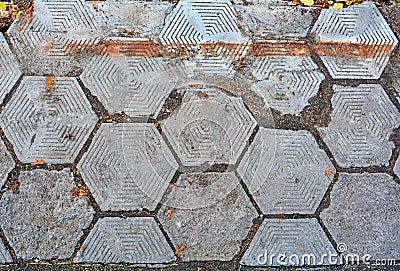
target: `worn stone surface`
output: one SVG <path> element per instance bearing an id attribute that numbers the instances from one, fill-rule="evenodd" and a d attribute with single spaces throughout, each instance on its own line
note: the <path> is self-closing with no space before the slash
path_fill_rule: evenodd
<path id="1" fill-rule="evenodd" d="M 73 262 L 108 263 L 121 263 L 146 264 L 168 263 L 174 261 L 176 258 L 173 251 L 163 235 L 154 218 L 148 217 L 132 217 L 128 218 L 110 217 L 106 217 L 98 220 L 83 244 L 76 257 Z"/>
<path id="2" fill-rule="evenodd" d="M 336 243 L 345 243 L 347 247 L 346 253 L 357 253 L 361 257 L 365 254 L 370 254 L 373 259 L 400 259 L 400 253 L 399 249 L 400 245 L 400 186 L 388 174 L 373 174 L 369 173 L 357 174 L 342 173 L 339 178 L 331 193 L 331 201 L 329 207 L 321 213 L 321 217 Z"/>
<path id="3" fill-rule="evenodd" d="M 244 105 L 242 99 L 227 95 L 217 88 L 207 87 L 203 88 L 188 88 L 184 95 L 182 105 L 174 111 L 168 119 L 162 123 L 162 129 L 184 166 L 198 166 L 216 163 L 220 163 L 235 164 L 253 130 L 256 126 L 256 122 L 251 114 L 247 110 Z"/>
<path id="4" fill-rule="evenodd" d="M 365 2 L 361 4 L 344 9 L 322 10 L 318 19 L 312 30 L 315 34 L 317 44 L 315 48 L 328 70 L 331 76 L 335 79 L 345 78 L 352 79 L 378 79 L 382 73 L 390 57 L 398 42 L 396 37 L 373 2 Z"/>
<path id="5" fill-rule="evenodd" d="M 6 148 L 6 147 L 3 142 L 4 141 L 0 141 L 0 187 L 4 185 L 4 183 L 6 180 L 9 172 L 14 168 L 15 164 L 15 163 L 11 155 Z"/>
<path id="6" fill-rule="evenodd" d="M 267 105 L 286 114 L 299 114 L 308 104 L 308 100 L 317 94 L 320 84 L 325 77 L 322 73 L 318 71 L 318 66 L 314 63 L 310 57 L 292 56 L 276 56 L 272 57 L 256 57 L 252 67 L 252 74 L 257 81 L 254 86 L 262 95 L 265 100 Z"/>
<path id="7" fill-rule="evenodd" d="M 2 33 L 0 33 L 0 102 L 2 102 L 6 94 L 10 92 L 10 91 L 16 83 L 19 78 L 22 74 L 21 68 L 16 58 L 11 51 Z"/>
<path id="8" fill-rule="evenodd" d="M 102 210 L 124 211 L 143 209 L 154 210 L 168 186 L 178 166 L 173 156 L 153 124 L 142 124 L 127 123 L 123 124 L 103 124 L 96 134 L 90 147 L 79 162 L 78 167 L 82 176 Z"/>
<path id="9" fill-rule="evenodd" d="M 396 108 L 389 99 L 381 85 L 377 84 L 362 84 L 356 87 L 346 87 L 335 85 L 332 100 L 332 106 L 333 108 L 331 116 L 332 120 L 328 127 L 319 129 L 323 139 L 328 146 L 339 165 L 343 167 L 364 167 L 376 165 L 388 165 L 394 145 L 389 139 L 393 129 L 400 125 L 400 114 Z"/>
<path id="10" fill-rule="evenodd" d="M 312 135 L 307 131 L 299 131 L 281 130 L 260 128 L 260 129 L 248 151 L 243 158 L 238 168 L 238 172 L 261 209 L 266 214 L 282 214 L 295 213 L 310 214 L 314 213 L 332 180 L 335 171 L 334 167 L 322 149 L 320 149 Z"/>
<path id="11" fill-rule="evenodd" d="M 174 206 L 170 207 L 166 205 L 163 206 L 158 214 L 159 218 L 167 233 L 170 237 L 175 247 L 181 247 L 184 243 L 186 248 L 181 251 L 183 261 L 201 261 L 214 260 L 227 261 L 232 259 L 239 251 L 240 245 L 245 238 L 252 224 L 252 220 L 257 217 L 257 213 L 244 192 L 239 186 L 226 195 L 218 195 L 205 192 L 203 201 L 198 198 L 190 205 L 194 209 L 182 209 L 179 207 L 187 208 L 188 199 L 183 199 L 181 205 L 178 205 L 182 195 L 180 187 L 174 187 L 172 192 L 167 197 L 167 203 L 172 202 Z M 192 186 L 202 185 L 202 180 L 206 179 L 212 182 L 218 182 L 222 180 L 217 175 L 223 175 L 230 180 L 229 186 L 234 187 L 239 183 L 234 173 L 204 173 L 201 175 L 193 175 Z M 205 207 L 199 208 L 205 202 L 207 202 L 208 194 L 218 201 Z M 198 202 L 200 206 L 193 205 Z M 167 214 L 171 211 L 171 215 Z"/>
<path id="12" fill-rule="evenodd" d="M 65 77 L 52 77 L 26 76 L 23 80 L 10 101 L 5 107 L 0 116 L 0 124 L 8 138 L 13 145 L 18 158 L 24 163 L 30 163 L 39 160 L 43 160 L 47 163 L 72 163 L 83 146 L 97 122 L 97 118 L 78 83 L 75 78 Z"/>
<path id="13" fill-rule="evenodd" d="M 336 253 L 334 248 L 330 242 L 316 219 L 286 219 L 282 220 L 276 219 L 265 219 L 258 230 L 248 249 L 241 260 L 241 265 L 254 266 L 277 266 L 281 265 L 296 266 L 309 265 L 307 266 L 318 265 L 327 265 L 328 261 L 327 257 L 322 257 L 323 254 Z M 279 264 L 277 256 L 281 254 L 285 254 L 284 264 Z M 315 256 L 315 261 L 302 257 L 307 254 Z M 298 258 L 292 257 L 293 254 L 298 256 Z M 262 257 L 258 256 L 262 253 Z"/>
<path id="14" fill-rule="evenodd" d="M 0 263 L 12 263 L 12 259 L 11 256 L 5 247 L 4 245 L 0 240 Z"/>
<path id="15" fill-rule="evenodd" d="M 10 244 L 16 253 L 17 257 L 25 260 L 38 259 L 42 260 L 59 259 L 66 259 L 72 256 L 75 247 L 78 241 L 83 234 L 82 230 L 88 227 L 92 220 L 94 212 L 84 198 L 75 198 L 71 192 L 76 187 L 69 169 L 65 169 L 59 172 L 55 171 L 37 170 L 21 172 L 18 180 L 20 183 L 19 191 L 16 195 L 10 190 L 4 193 L 0 201 L 0 224 Z"/>

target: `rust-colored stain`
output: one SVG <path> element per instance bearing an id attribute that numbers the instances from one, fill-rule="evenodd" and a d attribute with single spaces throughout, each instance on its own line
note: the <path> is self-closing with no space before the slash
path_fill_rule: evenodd
<path id="1" fill-rule="evenodd" d="M 54 47 L 54 40 L 51 40 L 47 45 L 43 46 L 43 50 L 47 53 Z"/>
<path id="2" fill-rule="evenodd" d="M 53 90 L 54 80 L 53 82 L 53 77 L 51 76 L 46 76 L 46 89 L 49 93 L 50 92 Z"/>
<path id="3" fill-rule="evenodd" d="M 123 56 L 136 56 L 153 57 L 157 57 L 164 56 L 167 54 L 164 50 L 163 46 L 156 42 L 152 41 L 136 41 L 114 40 L 105 40 L 99 48 L 100 50 L 96 50 L 96 52 L 103 54 L 105 53 L 109 55 L 118 57 Z"/>
<path id="4" fill-rule="evenodd" d="M 249 55 L 256 56 L 310 56 L 310 49 L 304 41 L 282 41 L 267 40 L 263 41 L 260 41 L 254 44 L 250 50 Z"/>
<path id="5" fill-rule="evenodd" d="M 341 57 L 345 56 L 361 58 L 384 57 L 388 56 L 392 53 L 396 46 L 385 44 L 363 44 L 359 43 L 339 42 L 321 42 L 313 46 L 316 53 L 320 56 L 326 56 Z"/>
<path id="6" fill-rule="evenodd" d="M 28 7 L 24 10 L 24 16 L 21 21 L 22 25 L 26 24 L 28 25 L 32 22 L 34 14 L 35 7 L 34 5 L 34 1 L 32 1 Z M 20 27 L 22 28 L 18 28 L 19 32 L 20 31 L 24 28 Z"/>
<path id="7" fill-rule="evenodd" d="M 41 159 L 37 160 L 36 161 L 31 163 L 30 165 L 33 166 L 41 165 L 45 164 L 45 161 Z"/>

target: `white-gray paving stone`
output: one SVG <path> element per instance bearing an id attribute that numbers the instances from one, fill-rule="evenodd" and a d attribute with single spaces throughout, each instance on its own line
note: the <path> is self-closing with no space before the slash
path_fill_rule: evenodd
<path id="1" fill-rule="evenodd" d="M 238 172 L 261 209 L 266 214 L 285 214 L 292 213 L 311 214 L 315 212 L 333 178 L 335 170 L 332 164 L 324 151 L 320 149 L 317 143 L 309 131 L 295 131 L 260 128 L 260 129 L 248 151 L 247 151 L 238 168 Z"/>
<path id="2" fill-rule="evenodd" d="M 20 160 L 24 163 L 30 163 L 39 160 L 43 160 L 47 163 L 72 163 L 85 143 L 97 122 L 97 118 L 76 79 L 69 77 L 55 77 L 51 79 L 51 89 L 48 89 L 48 78 L 37 76 L 26 76 L 22 81 L 16 92 L 3 110 L 0 116 L 0 124 L 9 140 L 12 144 L 15 152 Z"/>
<path id="3" fill-rule="evenodd" d="M 227 261 L 232 259 L 239 251 L 242 242 L 245 238 L 252 224 L 252 220 L 257 217 L 257 213 L 247 196 L 240 186 L 230 191 L 228 195 L 212 195 L 205 190 L 203 203 L 200 198 L 194 199 L 199 205 L 191 204 L 192 209 L 183 209 L 179 207 L 188 208 L 185 198 L 180 206 L 179 202 L 183 193 L 180 193 L 181 187 L 174 187 L 172 192 L 167 196 L 166 205 L 163 205 L 158 214 L 160 221 L 167 233 L 170 237 L 175 247 L 186 246 L 181 252 L 183 261 L 187 262 L 192 261 L 205 261 L 212 260 Z M 197 186 L 204 184 L 204 179 L 208 182 L 212 183 L 222 181 L 217 175 L 223 175 L 231 180 L 223 180 L 231 187 L 235 187 L 239 182 L 234 173 L 202 173 L 190 175 L 192 179 L 190 185 Z M 201 207 L 207 200 L 208 195 L 215 196 L 216 203 Z M 172 202 L 172 207 L 167 205 Z"/>
<path id="4" fill-rule="evenodd" d="M 330 254 L 336 254 L 335 248 L 332 245 L 316 219 L 267 219 L 263 221 L 241 261 L 241 264 L 247 266 L 299 266 L 328 265 L 329 261 L 327 256 Z"/>
<path id="5" fill-rule="evenodd" d="M 394 144 L 389 140 L 394 128 L 397 128 L 400 124 L 400 114 L 388 97 L 381 85 L 377 84 L 362 84 L 356 87 L 347 87 L 334 85 L 334 93 L 332 99 L 332 105 L 333 109 L 331 115 L 332 120 L 328 127 L 318 128 L 324 141 L 328 146 L 338 164 L 343 167 L 364 167 L 378 165 L 388 165 Z"/>
<path id="6" fill-rule="evenodd" d="M 400 179 L 400 158 L 398 158 L 396 163 L 394 167 L 394 172 Z"/>
<path id="7" fill-rule="evenodd" d="M 16 58 L 11 51 L 2 33 L 0 33 L 0 102 L 2 102 L 7 93 L 9 93 L 19 78 L 22 74 L 21 68 Z"/>
<path id="8" fill-rule="evenodd" d="M 12 258 L 11 256 L 5 247 L 2 241 L 0 239 L 0 264 L 3 263 L 3 264 L 8 263 L 12 263 Z"/>
<path id="9" fill-rule="evenodd" d="M 172 262 L 176 259 L 173 251 L 166 240 L 153 217 L 131 217 L 127 218 L 111 217 L 105 217 L 98 220 L 78 252 L 74 262 L 104 263 L 102 264 L 115 263 L 146 264 L 156 264 Z"/>
<path id="10" fill-rule="evenodd" d="M 361 258 L 366 254 L 371 255 L 373 260 L 380 259 L 393 259 L 400 260 L 400 185 L 394 181 L 392 177 L 386 174 L 379 173 L 374 173 L 352 174 L 345 173 L 341 174 L 330 195 L 330 206 L 322 212 L 320 216 L 328 230 L 337 244 L 341 243 L 346 245 L 347 249 L 344 255 L 353 254 L 358 254 Z"/>
<path id="11" fill-rule="evenodd" d="M 3 141 L 1 139 L 0 141 L 0 187 L 3 186 L 7 178 L 9 172 L 14 168 L 15 164 L 15 163 L 11 155 L 8 151 Z"/>
<path id="12" fill-rule="evenodd" d="M 102 125 L 94 137 L 91 145 L 80 161 L 78 167 L 84 180 L 103 211 L 136 210 L 143 209 L 154 210 L 157 204 L 168 187 L 178 165 L 173 156 L 153 124 L 136 124 L 132 123 L 116 124 L 107 123 Z"/>
<path id="13" fill-rule="evenodd" d="M 55 171 L 37 170 L 21 172 L 18 180 L 20 183 L 19 192 L 14 194 L 11 189 L 4 193 L 0 201 L 0 224 L 11 246 L 14 250 L 18 258 L 26 260 L 39 259 L 39 260 L 64 259 L 71 257 L 77 243 L 83 234 L 82 230 L 88 227 L 93 219 L 94 211 L 88 204 L 85 198 L 76 198 L 71 191 L 77 188 L 69 168 L 62 171 Z"/>
<path id="14" fill-rule="evenodd" d="M 182 105 L 175 110 L 168 119 L 162 122 L 162 129 L 184 166 L 197 166 L 208 165 L 214 163 L 220 163 L 235 164 L 246 144 L 256 124 L 255 120 L 245 107 L 241 98 L 229 96 L 216 88 L 206 87 L 204 88 L 188 88 L 184 95 Z"/>
<path id="15" fill-rule="evenodd" d="M 368 1 L 359 5 L 355 5 L 344 9 L 336 9 L 322 10 L 320 15 L 312 30 L 316 34 L 317 51 L 330 74 L 335 79 L 340 79 L 344 78 L 353 79 L 378 79 L 381 75 L 388 61 L 398 42 L 397 38 L 373 2 Z"/>
<path id="16" fill-rule="evenodd" d="M 314 63 L 310 57 L 304 56 L 272 56 L 270 57 L 256 57 L 252 67 L 252 71 L 253 77 L 258 81 L 254 84 L 254 88 L 261 93 L 267 105 L 286 114 L 299 114 L 308 104 L 308 100 L 316 95 L 319 89 L 320 84 L 325 77 L 318 69 L 318 66 Z"/>

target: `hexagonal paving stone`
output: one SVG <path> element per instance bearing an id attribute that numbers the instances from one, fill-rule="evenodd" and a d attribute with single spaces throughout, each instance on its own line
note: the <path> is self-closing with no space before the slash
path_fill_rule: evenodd
<path id="1" fill-rule="evenodd" d="M 80 77 L 86 86 L 103 104 L 110 113 L 124 112 L 132 117 L 151 116 L 158 114 L 165 99 L 176 86 L 182 73 L 180 61 L 174 58 L 170 59 L 158 57 L 128 56 L 123 54 L 114 56 L 106 55 L 94 57 Z M 128 42 L 128 39 L 123 39 L 122 42 Z"/>
<path id="2" fill-rule="evenodd" d="M 165 24 L 160 34 L 161 44 L 177 46 L 194 45 L 203 42 L 213 41 L 234 42 L 243 42 L 244 38 L 241 33 L 237 24 L 237 17 L 236 12 L 230 0 L 181 0 L 167 16 L 165 20 Z"/>
<path id="3" fill-rule="evenodd" d="M 312 31 L 316 33 L 316 39 L 317 43 L 315 49 L 318 54 L 327 68 L 331 76 L 335 79 L 345 78 L 362 79 L 378 79 L 382 73 L 390 57 L 398 42 L 396 37 L 373 2 L 364 2 L 364 3 L 344 9 L 326 10 L 322 10 L 320 15 Z"/>
<path id="4" fill-rule="evenodd" d="M 0 142 L 0 187 L 3 186 L 7 178 L 9 172 L 14 168 L 15 164 L 15 163 L 11 155 L 6 148 L 6 147 L 3 141 L 1 139 Z"/>
<path id="5" fill-rule="evenodd" d="M 315 212 L 333 178 L 334 172 L 334 167 L 325 153 L 318 145 L 312 135 L 307 131 L 300 131 L 280 130 L 260 128 L 260 129 L 248 151 L 245 155 L 238 168 L 238 173 L 243 179 L 263 213 L 270 214 L 294 213 L 311 214 Z"/>
<path id="6" fill-rule="evenodd" d="M 400 114 L 396 108 L 388 98 L 383 88 L 377 84 L 363 84 L 356 87 L 352 87 L 334 86 L 334 93 L 332 99 L 333 110 L 331 115 L 332 121 L 327 128 L 319 128 L 322 138 L 328 146 L 339 165 L 343 167 L 363 167 L 377 165 L 388 165 L 394 145 L 389 139 L 393 129 L 400 125 Z"/>
<path id="7" fill-rule="evenodd" d="M 123 263 L 146 264 L 154 264 L 167 263 L 175 260 L 176 258 L 173 251 L 163 235 L 154 218 L 148 217 L 132 217 L 128 218 L 110 217 L 106 217 L 98 220 L 83 244 L 74 261 L 75 262 L 106 263 Z"/>
<path id="8" fill-rule="evenodd" d="M 316 219 L 286 219 L 282 220 L 276 219 L 266 219 L 260 227 L 241 261 L 241 265 L 254 266 L 292 266 L 315 265 L 325 265 L 329 264 L 328 255 L 336 254 L 335 250 Z M 285 258 L 280 256 L 284 254 Z M 336 256 L 336 261 L 339 259 Z"/>
<path id="9" fill-rule="evenodd" d="M 320 84 L 325 77 L 318 70 L 318 66 L 314 63 L 310 57 L 304 56 L 275 56 L 271 57 L 256 57 L 252 69 L 252 73 L 254 77 L 258 81 L 254 86 L 262 95 L 267 104 L 273 108 L 278 110 L 285 114 L 299 114 L 308 104 L 308 100 L 316 95 L 319 89 Z"/>
<path id="10" fill-rule="evenodd" d="M 12 258 L 11 256 L 5 247 L 1 240 L 0 241 L 0 263 L 12 263 Z"/>
<path id="11" fill-rule="evenodd" d="M 12 144 L 19 159 L 24 163 L 29 163 L 40 159 L 48 163 L 72 163 L 83 146 L 97 122 L 97 118 L 79 85 L 75 78 L 63 77 L 56 77 L 55 78 L 30 76 L 24 78 L 15 94 L 10 101 L 5 107 L 0 117 L 0 123 L 6 135 Z"/>
<path id="12" fill-rule="evenodd" d="M 37 170 L 21 172 L 18 181 L 20 182 L 19 193 L 15 194 L 10 190 L 4 193 L 0 201 L 0 224 L 10 244 L 13 248 L 18 258 L 26 260 L 30 260 L 35 258 L 43 260 L 56 259 L 66 259 L 71 257 L 77 243 L 83 234 L 82 230 L 88 227 L 93 219 L 94 211 L 88 204 L 84 198 L 74 198 L 71 192 L 75 187 L 74 180 L 68 168 L 61 171 L 55 171 Z"/>
<path id="13" fill-rule="evenodd" d="M 257 0 L 259 1 L 246 1 L 247 5 L 234 5 L 238 12 L 240 29 L 248 36 L 265 39 L 298 39 L 307 35 L 307 33 L 311 26 L 315 12 L 314 8 L 298 6 L 282 1 Z"/>
<path id="14" fill-rule="evenodd" d="M 2 102 L 6 94 L 10 92 L 12 88 L 22 74 L 21 68 L 17 60 L 11 51 L 2 33 L 0 33 L 0 102 Z"/>
<path id="15" fill-rule="evenodd" d="M 252 219 L 257 218 L 257 213 L 241 187 L 237 187 L 228 194 L 215 197 L 218 201 L 215 203 L 206 207 L 196 208 L 203 203 L 201 199 L 195 199 L 199 205 L 192 205 L 193 209 L 186 210 L 172 208 L 166 205 L 162 207 L 158 215 L 162 224 L 170 237 L 175 247 L 187 246 L 181 251 L 183 261 L 205 261 L 212 260 L 227 261 L 232 259 L 239 251 L 242 240 L 244 240 L 252 224 Z M 220 181 L 220 175 L 225 175 L 230 181 L 229 187 L 235 187 L 239 182 L 232 171 L 231 173 L 202 173 L 200 176 L 193 173 L 193 180 L 191 185 L 196 186 L 202 185 L 204 179 L 212 182 L 216 182 Z M 181 195 L 179 187 L 173 187 L 172 191 L 167 197 L 167 202 L 173 202 L 175 206 L 179 202 Z M 206 192 L 203 199 L 207 201 L 207 197 L 212 194 Z M 187 207 L 184 201 L 182 207 Z"/>
<path id="16" fill-rule="evenodd" d="M 78 166 L 83 178 L 103 211 L 110 210 L 129 210 L 146 209 L 153 210 L 168 187 L 178 165 L 171 153 L 153 124 L 142 124 L 126 123 L 124 124 L 103 124 L 93 139 L 92 144 L 79 162 Z"/>
<path id="17" fill-rule="evenodd" d="M 196 166 L 207 165 L 213 163 L 220 163 L 235 164 L 246 144 L 248 139 L 256 125 L 256 121 L 253 117 L 246 109 L 241 98 L 232 97 L 215 88 L 207 87 L 209 88 L 188 88 L 185 93 L 183 99 L 183 104 L 174 111 L 168 119 L 162 122 L 162 129 L 184 166 Z"/>
<path id="18" fill-rule="evenodd" d="M 371 255 L 373 259 L 393 259 L 400 260 L 400 187 L 398 183 L 394 182 L 393 178 L 386 174 L 373 174 L 369 173 L 357 174 L 342 173 L 340 176 L 331 193 L 331 202 L 328 208 L 321 213 L 321 217 L 336 243 L 342 243 L 346 244 L 347 250 L 345 254 L 358 254 L 361 258 L 366 254 Z"/>
<path id="19" fill-rule="evenodd" d="M 93 46 L 97 45 L 105 35 L 105 24 L 102 18 L 96 14 L 92 6 L 89 2 L 82 0 L 35 0 L 34 5 L 34 11 L 29 14 L 22 14 L 12 25 L 7 31 L 16 54 L 24 68 L 29 72 L 42 75 L 46 74 L 65 75 L 72 73 L 77 74 L 77 72 L 87 64 L 90 56 L 86 53 L 90 51 Z"/>

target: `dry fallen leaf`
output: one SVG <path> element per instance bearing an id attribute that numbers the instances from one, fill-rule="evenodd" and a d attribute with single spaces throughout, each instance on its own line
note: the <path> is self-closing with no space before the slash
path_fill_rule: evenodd
<path id="1" fill-rule="evenodd" d="M 45 161 L 41 159 L 40 159 L 36 160 L 36 161 L 31 163 L 31 167 L 32 166 L 42 165 L 45 164 Z"/>
<path id="2" fill-rule="evenodd" d="M 188 183 L 193 183 L 194 179 L 193 181 L 193 178 L 189 177 L 186 179 L 190 182 Z"/>
<path id="3" fill-rule="evenodd" d="M 46 90 L 50 92 L 53 90 L 53 86 L 54 82 L 53 81 L 53 77 L 51 76 L 47 76 L 46 79 Z"/>
<path id="4" fill-rule="evenodd" d="M 186 245 L 185 243 L 183 244 L 182 245 L 175 248 L 175 253 L 179 259 L 180 258 L 182 257 L 182 251 L 186 249 Z"/>
<path id="5" fill-rule="evenodd" d="M 89 191 L 88 188 L 84 187 L 78 187 L 80 188 L 75 188 L 70 191 L 70 192 L 72 195 L 74 197 L 78 199 L 85 197 L 89 195 Z"/>
<path id="6" fill-rule="evenodd" d="M 325 175 L 328 177 L 333 174 L 334 174 L 334 169 L 329 169 L 325 171 Z"/>
<path id="7" fill-rule="evenodd" d="M 169 218 L 172 216 L 173 210 L 174 209 L 169 209 L 165 211 L 164 214 L 166 216 Z"/>

